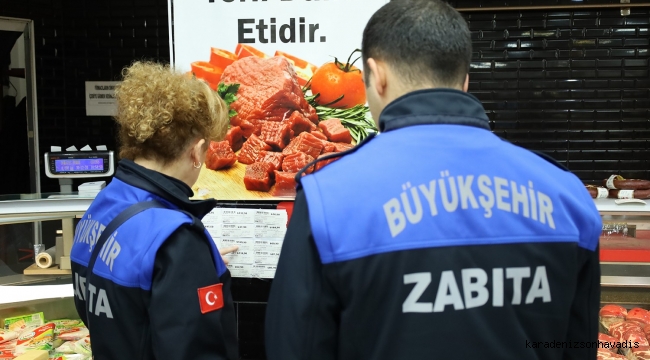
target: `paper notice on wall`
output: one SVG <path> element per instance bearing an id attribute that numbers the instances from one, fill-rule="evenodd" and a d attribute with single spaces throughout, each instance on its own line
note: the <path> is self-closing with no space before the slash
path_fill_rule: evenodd
<path id="1" fill-rule="evenodd" d="M 115 97 L 115 86 L 120 83 L 116 81 L 103 81 L 101 82 L 85 82 L 86 114 L 88 116 L 115 116 L 117 112 L 117 105 Z"/>
<path id="2" fill-rule="evenodd" d="M 285 210 L 267 210 L 228 208 L 215 208 L 201 220 L 218 248 L 226 248 L 236 245 L 238 250 L 225 256 L 229 263 L 228 267 L 233 277 L 256 278 L 273 278 L 279 258 L 284 236 L 286 232 L 287 214 Z"/>

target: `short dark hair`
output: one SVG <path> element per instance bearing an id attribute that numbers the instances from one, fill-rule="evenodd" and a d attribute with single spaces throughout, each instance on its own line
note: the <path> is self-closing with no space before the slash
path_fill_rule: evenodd
<path id="1" fill-rule="evenodd" d="M 364 30 L 362 44 L 362 52 L 364 63 L 370 58 L 383 61 L 390 65 L 411 84 L 433 83 L 442 86 L 456 86 L 463 83 L 469 70 L 472 53 L 471 35 L 467 23 L 460 13 L 444 1 L 436 0 L 392 0 L 377 11 L 370 19 Z M 366 71 L 366 80 L 370 71 Z"/>

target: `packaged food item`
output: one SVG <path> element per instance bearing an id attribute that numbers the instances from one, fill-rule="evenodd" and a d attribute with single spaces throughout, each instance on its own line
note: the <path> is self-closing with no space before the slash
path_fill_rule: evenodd
<path id="1" fill-rule="evenodd" d="M 43 350 L 48 351 L 52 350 L 55 325 L 52 323 L 48 323 L 39 327 L 27 329 L 23 331 L 18 339 L 15 352 L 15 355 L 20 355 L 30 350 Z"/>
<path id="2" fill-rule="evenodd" d="M 49 359 L 49 355 L 48 351 L 42 350 L 33 350 L 18 356 L 13 360 L 47 360 Z"/>
<path id="3" fill-rule="evenodd" d="M 13 352 L 14 351 L 17 344 L 17 337 L 16 339 L 0 344 L 0 350 L 9 350 Z"/>
<path id="4" fill-rule="evenodd" d="M 56 353 L 57 352 L 50 354 L 49 359 L 50 360 L 85 360 L 90 359 L 90 356 L 85 355 L 81 354 L 70 354 Z"/>
<path id="5" fill-rule="evenodd" d="M 1 329 L 0 330 L 0 344 L 13 340 L 17 338 L 19 334 L 17 332 Z"/>
<path id="6" fill-rule="evenodd" d="M 16 317 L 6 318 L 4 322 L 4 328 L 9 331 L 20 332 L 25 329 L 29 327 L 39 327 L 45 324 L 43 312 L 39 312 L 41 313 L 37 313 L 26 315 Z"/>
<path id="7" fill-rule="evenodd" d="M 54 320 L 48 321 L 55 324 L 55 328 L 54 332 L 56 336 L 57 335 L 62 332 L 72 329 L 86 327 L 80 319 L 56 319 L 58 320 Z"/>
<path id="8" fill-rule="evenodd" d="M 90 336 L 87 336 L 75 342 L 75 347 L 74 349 L 76 353 L 85 355 L 89 356 L 92 355 Z"/>
<path id="9" fill-rule="evenodd" d="M 54 350 L 58 353 L 67 354 L 71 354 L 76 353 L 75 348 L 75 341 L 66 341 L 60 346 Z"/>
<path id="10" fill-rule="evenodd" d="M 7 350 L 0 350 L 0 360 L 9 360 L 14 359 L 14 356 L 13 351 Z"/>
<path id="11" fill-rule="evenodd" d="M 85 327 L 80 327 L 78 328 L 74 328 L 66 329 L 60 332 L 57 336 L 57 338 L 66 341 L 77 341 L 89 335 L 89 330 Z"/>

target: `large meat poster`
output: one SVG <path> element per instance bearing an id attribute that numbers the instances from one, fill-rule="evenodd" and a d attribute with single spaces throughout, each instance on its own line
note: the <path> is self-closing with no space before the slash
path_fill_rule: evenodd
<path id="1" fill-rule="evenodd" d="M 211 144 L 201 175 L 193 188 L 196 198 L 215 198 L 221 200 L 277 200 L 295 197 L 295 173 L 312 160 L 348 149 L 376 129 L 367 109 L 362 77 L 362 62 L 358 60 L 363 30 L 371 15 L 390 0 L 169 0 L 171 61 L 175 68 L 205 81 L 225 99 L 231 110 L 231 125 L 226 141 Z"/>

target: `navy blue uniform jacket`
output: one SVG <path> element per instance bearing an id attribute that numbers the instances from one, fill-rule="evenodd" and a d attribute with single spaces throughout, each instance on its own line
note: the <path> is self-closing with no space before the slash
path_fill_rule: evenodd
<path id="1" fill-rule="evenodd" d="M 445 89 L 416 91 L 389 103 L 379 118 L 381 133 L 330 165 L 302 178 L 274 280 L 267 310 L 266 341 L 269 360 L 307 360 L 532 359 L 595 359 L 598 323 L 599 279 L 598 241 L 602 221 L 591 197 L 578 177 L 539 155 L 505 142 L 490 132 L 488 119 L 480 102 L 470 94 Z"/>
<path id="2" fill-rule="evenodd" d="M 216 206 L 216 200 L 189 201 L 193 193 L 190 187 L 178 180 L 140 166 L 129 160 L 122 160 L 112 181 L 97 197 L 77 226 L 71 255 L 76 306 L 78 313 L 90 330 L 94 358 L 98 360 L 109 359 L 223 359 L 238 360 L 234 306 L 230 290 L 230 273 L 223 262 L 213 241 L 199 220 Z M 101 233 L 113 218 L 134 203 L 156 199 L 167 207 L 146 210 L 129 219 L 114 232 L 102 248 L 93 269 L 87 269 L 92 250 Z M 94 272 L 89 279 L 88 271 Z"/>

